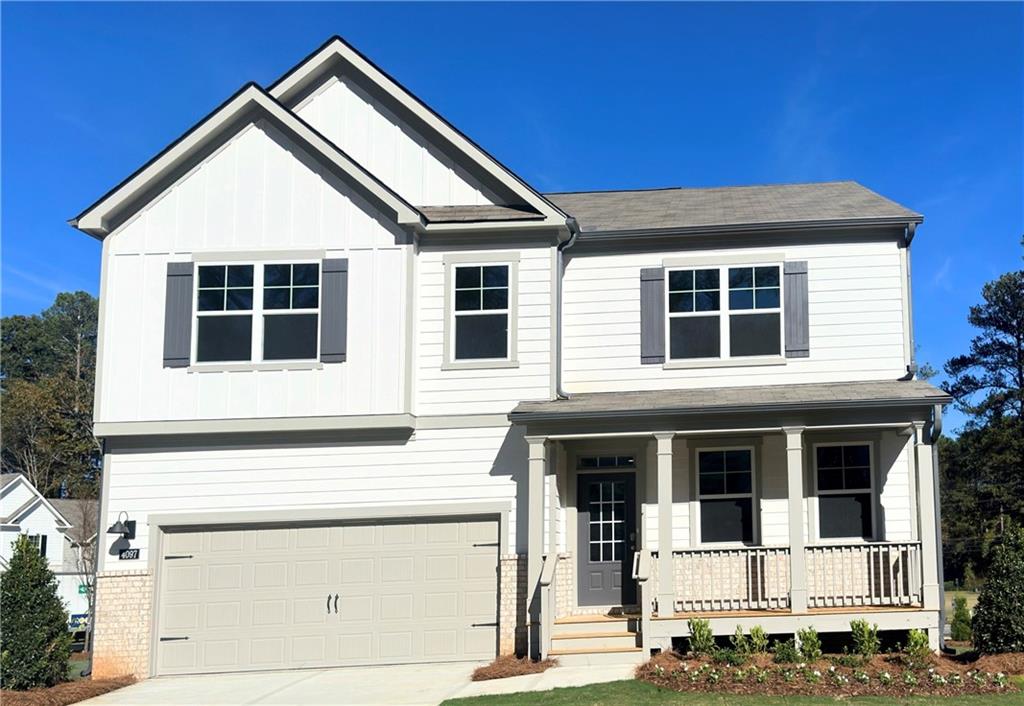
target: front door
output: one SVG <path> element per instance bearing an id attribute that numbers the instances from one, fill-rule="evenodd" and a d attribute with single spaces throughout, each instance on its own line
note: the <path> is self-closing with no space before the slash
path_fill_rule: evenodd
<path id="1" fill-rule="evenodd" d="M 578 479 L 577 515 L 579 606 L 623 606 L 636 604 L 636 584 L 632 579 L 631 572 L 636 533 L 635 510 L 635 475 L 630 473 L 604 473 L 600 474 L 579 474 Z"/>

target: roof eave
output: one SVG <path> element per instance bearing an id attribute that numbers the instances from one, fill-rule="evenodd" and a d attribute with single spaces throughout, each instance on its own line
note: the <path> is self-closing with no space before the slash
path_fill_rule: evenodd
<path id="1" fill-rule="evenodd" d="M 717 225 L 711 224 L 705 225 L 678 227 L 582 231 L 579 236 L 581 241 L 599 241 L 616 240 L 620 238 L 698 236 L 708 235 L 803 230 L 838 229 L 850 229 L 874 227 L 896 227 L 920 224 L 924 219 L 919 213 L 907 216 L 897 216 L 882 218 L 836 219 L 789 221 Z"/>

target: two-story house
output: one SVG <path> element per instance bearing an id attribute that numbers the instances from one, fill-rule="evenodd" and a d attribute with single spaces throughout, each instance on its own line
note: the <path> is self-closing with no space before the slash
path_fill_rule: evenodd
<path id="1" fill-rule="evenodd" d="M 165 674 L 492 658 L 513 651 L 559 656 L 564 663 L 638 659 L 687 635 L 686 618 L 705 615 L 718 635 L 756 624 L 779 636 L 811 624 L 823 632 L 848 632 L 850 618 L 866 614 L 884 630 L 925 629 L 938 646 L 941 588 L 933 448 L 947 396 L 914 377 L 908 250 L 921 216 L 853 182 L 727 188 L 540 194 L 345 42 L 334 37 L 266 89 L 250 83 L 70 223 L 103 242 L 95 432 L 105 442 L 102 517 L 123 536 L 108 536 L 99 566 L 95 674 Z"/>

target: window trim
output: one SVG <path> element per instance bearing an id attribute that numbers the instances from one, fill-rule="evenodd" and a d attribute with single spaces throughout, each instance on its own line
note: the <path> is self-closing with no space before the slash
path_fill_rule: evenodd
<path id="1" fill-rule="evenodd" d="M 308 256 L 292 258 L 285 253 L 273 253 L 283 257 L 271 259 L 252 258 L 241 260 L 205 260 L 196 262 L 192 296 L 191 349 L 191 363 L 187 370 L 194 372 L 220 370 L 296 369 L 302 366 L 313 366 L 319 362 L 321 327 L 321 317 L 323 306 L 323 272 L 322 259 L 314 259 Z M 249 265 L 253 267 L 253 304 L 250 310 L 225 310 L 200 312 L 198 307 L 199 271 L 202 267 L 232 266 Z M 318 270 L 318 296 L 316 309 L 265 309 L 263 300 L 264 288 L 264 268 L 268 265 L 284 265 L 315 264 Z M 198 361 L 199 327 L 199 317 L 215 317 L 229 315 L 252 315 L 250 357 L 248 361 Z M 315 313 L 317 317 L 315 350 L 312 358 L 267 360 L 263 358 L 264 315 L 305 314 Z"/>
<path id="2" fill-rule="evenodd" d="M 694 518 L 698 547 L 719 548 L 744 548 L 761 546 L 760 517 L 760 495 L 758 491 L 758 456 L 756 444 L 736 444 L 717 446 L 700 446 L 694 448 L 693 466 L 695 509 Z M 721 452 L 735 450 L 745 450 L 751 453 L 751 492 L 746 494 L 727 493 L 719 494 L 703 494 L 700 489 L 700 454 L 708 452 Z M 706 499 L 738 499 L 749 498 L 751 503 L 752 537 L 750 544 L 740 541 L 712 542 L 703 540 L 702 523 L 702 501 Z"/>
<path id="3" fill-rule="evenodd" d="M 876 478 L 876 460 L 875 445 L 872 441 L 864 439 L 852 439 L 815 442 L 811 444 L 811 460 L 810 467 L 812 476 L 811 485 L 814 495 L 814 536 L 815 544 L 843 544 L 870 543 L 879 541 L 879 516 L 880 500 Z M 867 446 L 869 455 L 869 489 L 852 491 L 847 489 L 833 490 L 820 490 L 818 484 L 817 448 L 822 447 L 844 447 L 847 446 Z M 819 497 L 824 496 L 855 494 L 869 494 L 871 513 L 871 537 L 867 538 L 861 536 L 839 537 L 821 537 L 821 514 Z"/>
<path id="4" fill-rule="evenodd" d="M 444 280 L 444 306 L 442 370 L 461 370 L 518 368 L 518 280 L 520 256 L 518 252 L 484 253 L 448 253 L 443 256 Z M 455 267 L 489 266 L 504 265 L 508 267 L 508 310 L 492 310 L 496 313 L 507 311 L 508 321 L 507 353 L 504 358 L 473 359 L 459 360 L 455 359 L 455 312 L 454 307 Z"/>
<path id="5" fill-rule="evenodd" d="M 785 299 L 784 260 L 776 257 L 756 258 L 723 258 L 712 261 L 696 259 L 692 261 L 675 259 L 665 261 L 663 290 L 665 353 L 664 369 L 685 369 L 689 368 L 776 365 L 786 364 L 785 349 Z M 729 305 L 728 275 L 731 268 L 777 267 L 779 272 L 779 306 L 768 309 L 731 309 Z M 669 304 L 670 276 L 672 272 L 704 270 L 717 269 L 719 273 L 719 307 L 717 311 L 671 312 Z M 731 356 L 730 318 L 733 314 L 740 316 L 773 313 L 779 314 L 779 355 Z M 719 322 L 719 355 L 714 357 L 694 358 L 672 358 L 671 353 L 671 319 L 717 315 Z"/>

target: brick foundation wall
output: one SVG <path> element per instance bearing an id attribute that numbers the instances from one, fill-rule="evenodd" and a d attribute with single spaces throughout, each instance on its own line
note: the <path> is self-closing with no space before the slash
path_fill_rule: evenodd
<path id="1" fill-rule="evenodd" d="M 564 617 L 572 614 L 575 606 L 575 578 L 576 570 L 573 554 L 564 553 L 560 555 L 555 577 L 555 601 L 556 617 Z"/>
<path id="2" fill-rule="evenodd" d="M 152 587 L 152 577 L 147 570 L 132 571 L 111 571 L 98 573 L 96 585 L 96 613 L 94 625 L 93 679 L 99 679 L 130 675 L 141 679 L 149 676 L 150 638 Z"/>
<path id="3" fill-rule="evenodd" d="M 523 655 L 527 652 L 527 559 L 525 555 L 507 555 L 500 558 L 499 605 L 499 655 L 513 654 Z"/>

